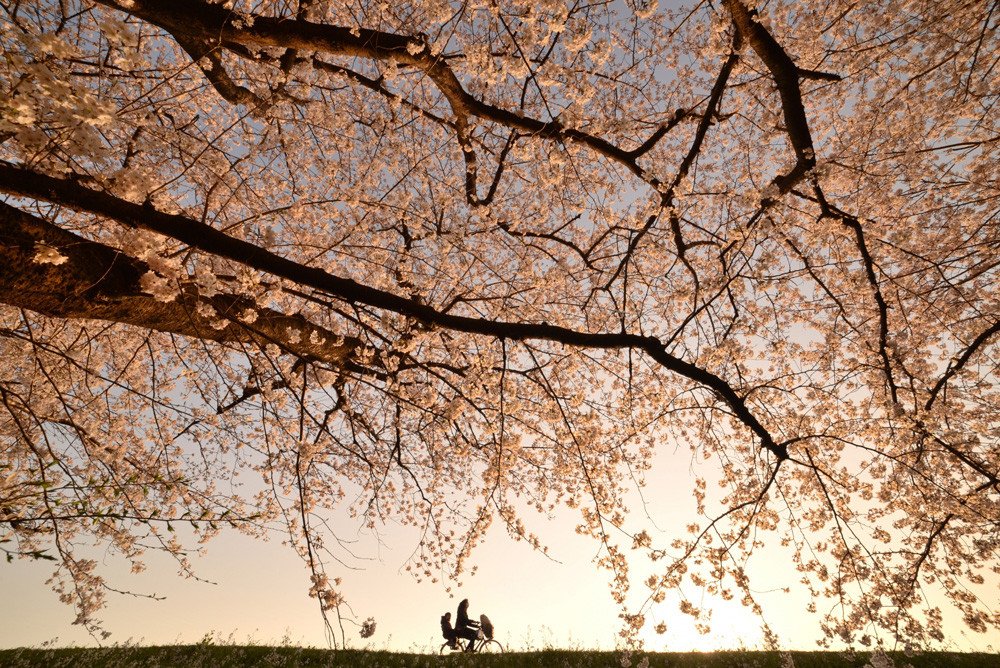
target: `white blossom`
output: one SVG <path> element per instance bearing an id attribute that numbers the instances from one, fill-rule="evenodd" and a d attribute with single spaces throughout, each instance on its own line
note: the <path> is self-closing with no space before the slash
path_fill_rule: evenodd
<path id="1" fill-rule="evenodd" d="M 68 261 L 68 257 L 60 253 L 56 248 L 47 245 L 40 242 L 36 242 L 35 249 L 35 254 L 32 260 L 39 264 L 44 264 L 61 265 Z"/>
<path id="2" fill-rule="evenodd" d="M 152 296 L 158 301 L 167 302 L 173 301 L 177 295 L 177 290 L 170 280 L 157 274 L 152 271 L 148 271 L 140 277 L 140 284 L 143 291 Z"/>

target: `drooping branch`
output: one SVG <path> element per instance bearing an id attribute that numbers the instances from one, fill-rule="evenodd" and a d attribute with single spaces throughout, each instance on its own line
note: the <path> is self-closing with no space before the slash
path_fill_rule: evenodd
<path id="1" fill-rule="evenodd" d="M 908 589 L 913 590 L 920 575 L 921 568 L 930 555 L 936 540 L 941 533 L 947 526 L 950 521 L 954 518 L 954 514 L 948 513 L 942 520 L 933 522 L 933 529 L 930 531 L 922 549 L 913 565 L 912 574 L 908 583 Z"/>
<path id="2" fill-rule="evenodd" d="M 388 89 L 382 79 L 373 79 L 351 69 L 337 64 L 329 63 L 314 57 L 311 61 L 313 66 L 319 70 L 335 74 L 353 81 L 375 92 L 393 102 L 397 102 L 410 109 L 419 115 L 443 126 L 454 128 L 454 123 L 429 111 Z"/>
<path id="3" fill-rule="evenodd" d="M 924 408 L 929 411 L 940 393 L 945 387 L 950 379 L 963 368 L 973 356 L 979 350 L 994 336 L 1000 333 L 1000 321 L 997 321 L 978 335 L 973 341 L 957 358 L 947 369 L 932 389 Z"/>
<path id="4" fill-rule="evenodd" d="M 930 432 L 924 424 L 918 421 L 916 426 L 921 436 L 932 439 L 935 443 L 948 452 L 968 467 L 986 478 L 987 486 L 997 488 L 1000 486 L 1000 471 L 996 472 L 991 472 L 984 463 L 978 462 L 971 456 L 963 452 L 958 448 L 940 437 Z M 978 491 L 987 488 L 982 486 Z"/>
<path id="5" fill-rule="evenodd" d="M 796 156 L 796 164 L 789 172 L 776 176 L 773 181 L 780 194 L 787 193 L 810 172 L 816 163 L 814 147 L 800 87 L 803 72 L 812 72 L 798 67 L 778 42 L 741 0 L 725 0 L 725 4 L 739 30 L 768 69 L 779 92 L 787 136 Z M 857 218 L 841 211 L 827 203 L 818 183 L 815 189 L 824 214 L 838 219 L 853 232 L 879 312 L 879 352 L 886 381 L 893 403 L 898 402 L 898 393 L 888 353 L 888 307 L 882 295 L 874 268 L 874 262 L 866 243 L 863 228 Z M 764 204 L 769 204 L 766 197 Z"/>
<path id="6" fill-rule="evenodd" d="M 669 216 L 678 256 L 691 272 L 695 283 L 698 284 L 698 278 L 687 259 L 685 254 L 688 247 L 683 238 L 679 215 L 672 208 L 676 190 L 685 179 L 700 153 L 709 128 L 718 112 L 722 97 L 732 72 L 739 60 L 739 53 L 742 43 L 741 33 L 737 30 L 733 35 L 731 52 L 722 66 L 711 91 L 705 110 L 698 124 L 690 147 L 668 188 L 661 194 L 660 206 L 670 211 Z M 645 224 L 632 238 L 618 267 L 606 284 L 610 286 L 622 272 L 644 237 L 656 223 L 659 217 L 652 214 Z M 682 116 L 680 109 L 675 116 L 678 121 Z"/>
<path id="7" fill-rule="evenodd" d="M 671 354 L 658 338 L 628 333 L 585 332 L 549 324 L 498 320 L 445 313 L 419 300 L 404 297 L 279 256 L 263 248 L 228 235 L 206 224 L 185 216 L 160 212 L 148 203 L 140 205 L 83 186 L 76 180 L 55 178 L 0 161 L 0 190 L 13 195 L 52 202 L 107 218 L 128 227 L 149 230 L 181 242 L 200 251 L 226 258 L 252 268 L 320 291 L 349 303 L 369 306 L 413 318 L 427 325 L 466 333 L 519 341 L 544 340 L 585 348 L 641 350 L 666 369 L 710 389 L 728 406 L 735 416 L 759 438 L 762 446 L 781 460 L 787 459 L 787 449 L 777 442 L 751 411 L 744 400 L 727 381 L 707 370 Z"/>
<path id="8" fill-rule="evenodd" d="M 898 403 L 898 389 L 894 376 L 889 354 L 889 307 L 882 293 L 875 270 L 875 262 L 868 247 L 863 226 L 858 218 L 841 210 L 827 201 L 819 185 L 814 188 L 824 216 L 836 219 L 852 231 L 863 264 L 866 278 L 871 288 L 878 312 L 879 323 L 878 350 L 884 376 L 893 404 Z"/>

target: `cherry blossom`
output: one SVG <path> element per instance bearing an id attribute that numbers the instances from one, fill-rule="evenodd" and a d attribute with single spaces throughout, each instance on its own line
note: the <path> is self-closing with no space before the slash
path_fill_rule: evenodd
<path id="1" fill-rule="evenodd" d="M 341 544 L 325 513 L 347 507 L 360 528 L 396 521 L 420 530 L 408 571 L 454 588 L 474 569 L 476 548 L 492 528 L 546 551 L 539 527 L 557 507 L 579 514 L 578 532 L 594 538 L 628 644 L 647 626 L 663 634 L 660 607 L 671 604 L 709 628 L 698 590 L 760 610 L 747 561 L 764 546 L 779 546 L 822 621 L 822 642 L 919 645 L 943 639 L 943 615 L 932 588 L 974 632 L 1000 628 L 990 594 L 1000 569 L 1000 404 L 996 376 L 1000 321 L 999 13 L 988 3 L 931 2 L 570 2 L 231 0 L 0 0 L 0 472 L 0 547 L 9 558 L 53 559 L 52 589 L 95 634 L 111 584 L 82 552 L 95 541 L 140 570 L 150 549 L 172 555 L 181 574 L 194 575 L 191 557 L 225 527 L 263 538 L 277 528 L 308 569 L 311 595 L 342 644 Z M 627 505 L 635 487 L 689 484 L 698 513 L 682 536 L 658 537 Z M 665 481 L 651 466 L 661 448 L 689 450 L 692 470 Z"/>

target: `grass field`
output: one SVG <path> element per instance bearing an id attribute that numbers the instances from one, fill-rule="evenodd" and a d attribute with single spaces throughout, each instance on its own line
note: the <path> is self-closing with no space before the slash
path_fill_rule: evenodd
<path id="1" fill-rule="evenodd" d="M 601 652 L 550 650 L 506 654 L 493 656 L 457 654 L 442 656 L 357 650 L 332 651 L 312 648 L 216 645 L 196 645 L 156 647 L 121 646 L 108 648 L 39 649 L 27 648 L 0 651 L 0 666 L 7 668 L 124 668 L 139 667 L 232 668 L 253 667 L 284 668 L 331 667 L 371 668 L 478 667 L 577 668 L 792 668 L 916 668 L 1000 668 L 1000 656 L 989 654 L 925 653 L 908 656 L 898 653 L 873 657 L 869 652 L 793 652 L 785 654 L 774 652 L 654 653 L 636 653 L 629 656 L 619 652 Z"/>

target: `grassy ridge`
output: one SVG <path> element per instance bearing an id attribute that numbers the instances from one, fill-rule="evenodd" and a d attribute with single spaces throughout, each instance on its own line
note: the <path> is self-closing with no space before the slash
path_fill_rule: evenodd
<path id="1" fill-rule="evenodd" d="M 197 668 L 240 668 L 244 667 L 275 668 L 440 668 L 444 666 L 451 668 L 623 668 L 628 660 L 621 653 L 556 650 L 505 654 L 496 656 L 455 654 L 442 656 L 359 650 L 332 651 L 313 648 L 203 645 L 152 647 L 128 646 L 105 648 L 24 649 L 0 650 L 0 666 L 7 668 L 161 668 L 174 667 Z M 631 668 L 637 668 L 647 659 L 649 668 L 783 668 L 783 658 L 779 653 L 738 651 L 705 653 L 637 653 L 631 656 Z M 889 653 L 889 657 L 896 668 L 1000 668 L 1000 656 L 989 654 L 968 654 L 933 652 L 906 657 L 901 653 Z M 868 652 L 791 652 L 794 668 L 870 668 Z"/>

